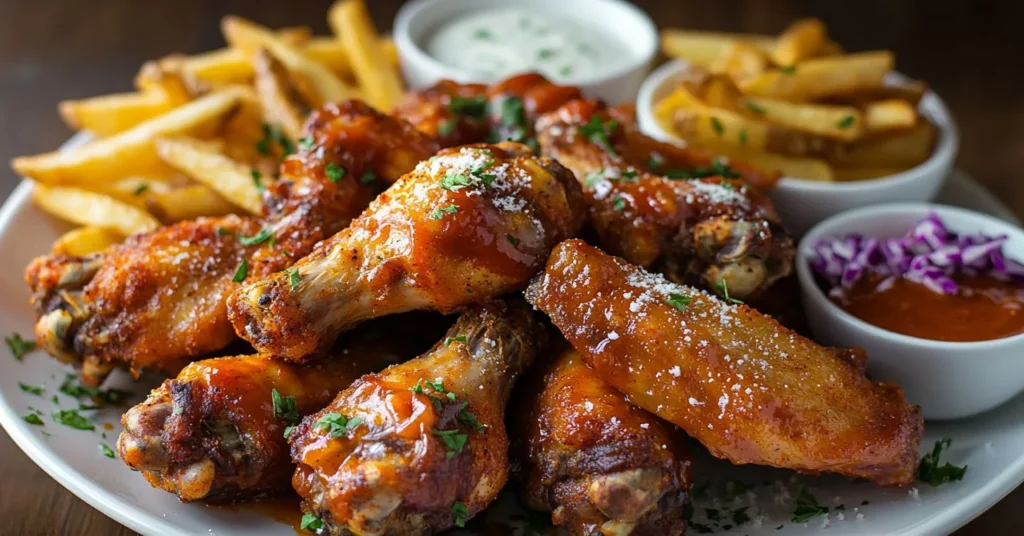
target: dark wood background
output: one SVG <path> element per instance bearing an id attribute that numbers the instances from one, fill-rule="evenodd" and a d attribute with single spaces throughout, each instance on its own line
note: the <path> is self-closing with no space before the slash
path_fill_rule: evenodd
<path id="1" fill-rule="evenodd" d="M 960 125 L 962 142 L 957 165 L 971 174 L 1019 213 L 1024 215 L 1024 184 L 1019 180 L 1024 152 L 1024 68 L 1020 58 L 1024 53 L 1024 2 L 985 0 L 651 0 L 635 2 L 652 14 L 659 25 L 729 31 L 777 33 L 796 17 L 815 16 L 824 20 L 833 38 L 850 51 L 885 48 L 895 51 L 899 71 L 925 80 L 946 100 Z M 322 35 L 327 32 L 325 13 L 330 0 L 187 0 L 161 1 L 115 0 L 0 0 L 0 163 L 14 156 L 52 150 L 71 134 L 56 115 L 56 101 L 131 89 L 131 79 L 143 61 L 174 52 L 197 52 L 223 46 L 217 23 L 222 14 L 240 14 L 271 26 L 306 24 Z M 111 535 L 132 533 L 73 496 L 30 462 L 4 433 L 0 432 L 0 535 Z M 1009 534 L 1024 526 L 1024 488 L 1020 488 L 958 533 L 962 535 Z M 401 0 L 367 0 L 379 28 L 389 29 Z M 6 197 L 19 180 L 6 166 L 0 166 L 0 196 Z"/>

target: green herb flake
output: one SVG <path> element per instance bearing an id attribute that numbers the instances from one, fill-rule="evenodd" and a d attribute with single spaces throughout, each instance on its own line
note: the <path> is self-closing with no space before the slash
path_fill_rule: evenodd
<path id="1" fill-rule="evenodd" d="M 626 206 L 626 202 L 624 198 L 620 196 L 615 196 L 612 203 L 612 208 L 616 211 L 620 212 L 624 210 Z"/>
<path id="2" fill-rule="evenodd" d="M 669 305 L 681 312 L 685 311 L 686 307 L 691 303 L 692 297 L 679 294 L 675 293 L 671 293 L 666 301 Z"/>
<path id="3" fill-rule="evenodd" d="M 340 181 L 344 177 L 346 170 L 344 167 L 340 166 L 333 162 L 328 162 L 325 167 L 325 175 L 331 182 L 336 183 Z"/>
<path id="4" fill-rule="evenodd" d="M 579 132 L 584 135 L 592 142 L 599 145 L 614 156 L 616 153 L 610 141 L 610 137 L 614 132 L 618 125 L 618 121 L 611 119 L 606 122 L 602 122 L 599 116 L 595 115 L 590 118 L 587 124 L 579 127 Z"/>
<path id="5" fill-rule="evenodd" d="M 286 440 L 298 426 L 292 425 L 285 427 L 285 429 L 283 435 L 283 436 Z"/>
<path id="6" fill-rule="evenodd" d="M 447 136 L 451 134 L 456 130 L 458 123 L 458 119 L 454 117 L 442 121 L 438 123 L 437 127 L 437 131 L 438 135 L 443 137 Z"/>
<path id="7" fill-rule="evenodd" d="M 482 28 L 478 28 L 472 33 L 472 38 L 476 40 L 489 40 L 494 38 L 493 34 L 489 30 Z"/>
<path id="8" fill-rule="evenodd" d="M 518 245 L 520 242 L 520 240 L 514 236 L 510 234 L 506 234 L 506 239 L 507 237 L 508 242 L 514 246 Z"/>
<path id="9" fill-rule="evenodd" d="M 537 51 L 537 55 L 538 59 L 543 60 L 547 60 L 553 58 L 557 54 L 556 50 L 548 48 L 543 48 Z"/>
<path id="10" fill-rule="evenodd" d="M 46 387 L 42 386 L 34 386 L 25 384 L 19 382 L 18 384 L 20 389 L 25 392 L 36 395 L 37 396 L 41 396 Z"/>
<path id="11" fill-rule="evenodd" d="M 463 502 L 455 502 L 452 506 L 451 511 L 454 517 L 454 523 L 456 527 L 464 528 L 468 515 L 468 508 Z"/>
<path id="12" fill-rule="evenodd" d="M 570 77 L 573 71 L 573 67 L 571 66 L 564 66 L 559 69 L 558 74 L 563 77 Z"/>
<path id="13" fill-rule="evenodd" d="M 84 417 L 77 412 L 77 410 L 72 409 L 70 410 L 61 410 L 53 414 L 53 417 L 55 421 L 63 425 L 80 430 L 86 430 L 91 431 L 95 430 L 95 425 L 91 423 Z"/>
<path id="14" fill-rule="evenodd" d="M 250 236 L 240 236 L 239 241 L 242 245 L 247 246 L 258 245 L 270 239 L 272 235 L 271 231 L 267 228 L 262 228 L 256 235 Z"/>
<path id="15" fill-rule="evenodd" d="M 732 511 L 731 517 L 734 524 L 741 525 L 752 520 L 746 512 L 749 507 L 743 507 Z"/>
<path id="16" fill-rule="evenodd" d="M 149 188 L 149 185 L 146 183 L 142 183 L 136 187 L 133 192 L 134 197 L 135 196 L 139 196 L 146 192 Z"/>
<path id="17" fill-rule="evenodd" d="M 296 398 L 292 396 L 283 396 L 274 388 L 271 394 L 274 417 L 282 419 L 289 422 L 294 422 L 298 421 L 300 417 L 298 413 Z"/>
<path id="18" fill-rule="evenodd" d="M 17 333 L 13 333 L 3 339 L 9 348 L 15 359 L 21 361 L 27 353 L 34 351 L 37 347 L 35 340 L 25 340 Z"/>
<path id="19" fill-rule="evenodd" d="M 373 183 L 377 179 L 376 175 L 372 169 L 369 169 L 362 174 L 359 179 L 360 183 L 366 185 Z"/>
<path id="20" fill-rule="evenodd" d="M 434 220 L 439 220 L 443 218 L 447 214 L 453 214 L 458 212 L 458 206 L 453 204 L 446 207 L 438 207 L 433 210 L 430 214 L 430 218 Z"/>
<path id="21" fill-rule="evenodd" d="M 665 162 L 664 157 L 657 153 L 652 153 L 648 160 L 647 165 L 651 171 L 655 171 L 662 166 Z"/>
<path id="22" fill-rule="evenodd" d="M 922 456 L 919 463 L 917 476 L 918 480 L 929 483 L 933 487 L 937 487 L 945 483 L 962 480 L 967 469 L 966 465 L 961 467 L 955 466 L 947 462 L 945 465 L 940 466 L 940 457 L 943 450 L 949 448 L 951 444 L 951 438 L 947 438 L 936 441 L 932 451 Z"/>
<path id="23" fill-rule="evenodd" d="M 487 112 L 487 99 L 485 95 L 479 95 L 474 97 L 463 97 L 455 96 L 451 97 L 448 106 L 448 110 L 453 113 L 462 116 L 480 119 L 484 118 Z"/>
<path id="24" fill-rule="evenodd" d="M 720 136 L 724 135 L 725 129 L 720 120 L 714 116 L 710 116 L 710 122 L 715 133 Z"/>
<path id="25" fill-rule="evenodd" d="M 24 421 L 30 424 L 38 426 L 44 426 L 44 422 L 42 420 L 37 414 L 33 413 L 28 413 L 22 417 Z"/>
<path id="26" fill-rule="evenodd" d="M 248 266 L 248 259 L 243 259 L 240 264 L 235 273 L 232 279 L 233 283 L 241 283 L 245 280 L 247 276 Z"/>
<path id="27" fill-rule="evenodd" d="M 746 101 L 745 106 L 748 110 L 754 113 L 759 115 L 763 115 L 766 111 L 763 107 L 756 103 L 751 101 Z"/>
<path id="28" fill-rule="evenodd" d="M 172 413 L 175 415 L 179 415 L 184 413 L 184 407 L 180 406 L 178 406 L 173 409 Z"/>
<path id="29" fill-rule="evenodd" d="M 487 429 L 487 425 L 480 423 L 474 413 L 465 410 L 469 403 L 464 402 L 461 410 L 457 413 L 456 417 L 459 422 L 474 429 L 476 432 L 481 432 Z"/>
<path id="30" fill-rule="evenodd" d="M 314 143 L 314 139 L 313 136 L 306 136 L 298 139 L 298 144 L 301 149 L 308 150 L 312 148 Z"/>
<path id="31" fill-rule="evenodd" d="M 327 431 L 331 438 L 336 438 L 345 435 L 360 425 L 365 420 L 361 417 L 354 417 L 350 418 L 340 413 L 331 412 L 318 419 L 314 425 L 316 429 L 323 431 Z"/>
<path id="32" fill-rule="evenodd" d="M 232 232 L 222 227 L 218 227 L 216 230 L 216 236 L 221 237 L 231 233 Z"/>
<path id="33" fill-rule="evenodd" d="M 815 497 L 805 488 L 800 490 L 792 515 L 791 521 L 795 523 L 804 523 L 815 517 L 822 515 L 827 515 L 829 511 L 828 507 L 819 505 Z"/>
<path id="34" fill-rule="evenodd" d="M 116 457 L 115 452 L 108 446 L 104 443 L 100 442 L 98 446 L 100 453 L 105 456 L 112 459 Z"/>
<path id="35" fill-rule="evenodd" d="M 313 514 L 309 513 L 304 513 L 300 523 L 300 529 L 304 530 L 317 531 L 324 527 L 324 522 L 320 518 Z"/>
<path id="36" fill-rule="evenodd" d="M 747 132 L 745 128 L 744 128 L 740 130 L 739 135 L 739 141 L 741 145 L 747 145 Z"/>
<path id="37" fill-rule="evenodd" d="M 837 123 L 837 127 L 844 130 L 852 127 L 855 121 L 855 118 L 852 114 L 843 118 Z"/>
<path id="38" fill-rule="evenodd" d="M 781 65 L 780 70 L 783 74 L 790 75 L 794 75 L 796 72 L 796 66 L 794 65 L 791 65 L 787 66 L 782 66 Z"/>
<path id="39" fill-rule="evenodd" d="M 289 268 L 282 271 L 288 275 L 290 288 L 293 290 L 298 286 L 301 280 L 301 276 L 300 272 L 298 268 Z"/>
<path id="40" fill-rule="evenodd" d="M 739 304 L 743 303 L 741 300 L 730 297 L 728 289 L 727 282 L 725 279 L 721 279 L 716 283 L 715 287 L 720 297 L 728 303 Z"/>
<path id="41" fill-rule="evenodd" d="M 461 189 L 472 185 L 473 181 L 465 175 L 460 173 L 447 173 L 440 182 L 441 187 L 446 190 L 453 191 L 457 191 Z"/>
<path id="42" fill-rule="evenodd" d="M 73 374 L 68 374 L 58 389 L 60 392 L 77 399 L 88 398 L 99 401 L 105 404 L 119 404 L 132 394 L 128 391 L 113 389 L 102 390 L 97 388 L 87 386 L 77 383 L 77 377 Z"/>
<path id="43" fill-rule="evenodd" d="M 439 430 L 432 430 L 433 435 L 438 436 L 448 451 L 446 454 L 446 459 L 452 459 L 465 448 L 468 439 L 468 435 L 463 433 L 458 429 L 446 430 Z"/>
<path id="44" fill-rule="evenodd" d="M 446 337 L 443 345 L 448 346 L 454 342 L 467 343 L 468 341 L 467 336 L 463 335 L 458 335 L 454 337 Z"/>
<path id="45" fill-rule="evenodd" d="M 256 170 L 251 170 L 251 176 L 252 180 L 258 192 L 263 193 L 266 187 L 262 184 L 261 177 L 261 173 Z"/>

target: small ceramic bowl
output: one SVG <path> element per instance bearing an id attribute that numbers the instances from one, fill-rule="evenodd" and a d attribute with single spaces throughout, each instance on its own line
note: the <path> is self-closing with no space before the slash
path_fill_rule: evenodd
<path id="1" fill-rule="evenodd" d="M 658 33 L 653 21 L 640 9 L 627 2 L 619 0 L 457 0 L 414 0 L 403 5 L 396 18 L 393 33 L 403 74 L 408 85 L 415 89 L 431 86 L 444 78 L 464 83 L 473 82 L 489 83 L 494 81 L 475 78 L 469 73 L 441 62 L 429 55 L 424 48 L 424 43 L 440 25 L 474 11 L 501 8 L 518 7 L 573 21 L 602 35 L 617 36 L 630 55 L 623 66 L 594 77 L 566 82 L 580 87 L 585 95 L 596 97 L 613 104 L 632 102 L 658 51 Z"/>
<path id="2" fill-rule="evenodd" d="M 1024 390 L 1024 335 L 979 342 L 943 342 L 902 335 L 872 325 L 851 315 L 832 302 L 817 282 L 809 263 L 815 256 L 812 246 L 818 240 L 857 233 L 870 237 L 889 238 L 903 236 L 917 221 L 934 211 L 950 229 L 958 233 L 984 233 L 988 235 L 1009 235 L 1003 249 L 1008 257 L 1017 260 L 1024 259 L 1024 232 L 1018 227 L 987 215 L 950 206 L 924 203 L 896 203 L 856 209 L 831 217 L 812 228 L 799 243 L 796 263 L 804 307 L 812 332 L 818 342 L 832 346 L 864 348 L 868 354 L 868 372 L 874 379 L 898 382 L 910 402 L 921 406 L 924 418 L 941 420 L 968 417 L 998 406 Z"/>
<path id="3" fill-rule="evenodd" d="M 800 236 L 813 225 L 836 213 L 854 208 L 888 202 L 933 200 L 952 168 L 960 144 L 957 128 L 944 102 L 933 92 L 929 90 L 919 104 L 920 113 L 931 120 L 937 127 L 939 132 L 937 143 L 930 158 L 915 167 L 894 175 L 872 179 L 844 182 L 824 182 L 801 179 L 797 177 L 783 177 L 769 194 L 783 222 L 790 231 Z M 662 141 L 681 142 L 676 136 L 662 128 L 654 117 L 653 108 L 658 101 L 672 91 L 676 79 L 687 67 L 686 61 L 674 60 L 657 68 L 645 81 L 640 90 L 636 105 L 639 128 L 646 134 Z M 909 82 L 908 78 L 898 73 L 890 73 L 885 82 L 896 85 Z"/>

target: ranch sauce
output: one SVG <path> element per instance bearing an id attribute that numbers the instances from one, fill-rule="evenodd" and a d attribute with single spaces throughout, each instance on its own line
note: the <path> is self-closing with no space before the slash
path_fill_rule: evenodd
<path id="1" fill-rule="evenodd" d="M 519 8 L 503 8 L 477 11 L 442 25 L 427 42 L 426 50 L 432 56 L 442 62 L 465 71 L 477 79 L 492 80 L 526 72 L 538 72 L 557 82 L 569 82 L 589 79 L 619 68 L 628 58 L 630 51 L 624 44 L 615 42 L 599 31 L 582 27 L 570 20 L 551 18 Z"/>

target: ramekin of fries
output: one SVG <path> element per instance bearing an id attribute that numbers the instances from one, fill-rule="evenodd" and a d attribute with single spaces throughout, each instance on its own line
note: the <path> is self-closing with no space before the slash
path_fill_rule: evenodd
<path id="1" fill-rule="evenodd" d="M 69 127 L 92 135 L 89 142 L 59 151 L 15 158 L 11 164 L 19 174 L 35 182 L 32 199 L 46 212 L 79 226 L 55 241 L 53 251 L 82 256 L 122 241 L 125 237 L 177 221 L 229 214 L 260 214 L 262 189 L 274 179 L 281 158 L 302 143 L 300 129 L 308 111 L 328 103 L 359 97 L 378 109 L 390 110 L 403 93 L 394 44 L 377 33 L 362 0 L 338 0 L 326 14 L 334 36 L 314 37 L 306 26 L 272 30 L 240 17 L 226 16 L 220 25 L 228 47 L 191 56 L 173 55 L 145 63 L 134 80 L 137 91 L 62 102 L 58 110 Z"/>
<path id="2" fill-rule="evenodd" d="M 923 83 L 894 72 L 894 55 L 889 50 L 849 53 L 829 39 L 824 25 L 816 19 L 798 20 L 777 37 L 762 35 L 739 35 L 671 29 L 662 30 L 662 52 L 675 59 L 655 70 L 645 83 L 638 97 L 637 111 L 641 129 L 654 137 L 713 149 L 720 154 L 780 171 L 784 175 L 771 196 L 790 229 L 799 233 L 828 216 L 846 209 L 889 201 L 920 201 L 933 199 L 951 169 L 958 147 L 958 131 L 943 101 Z"/>

